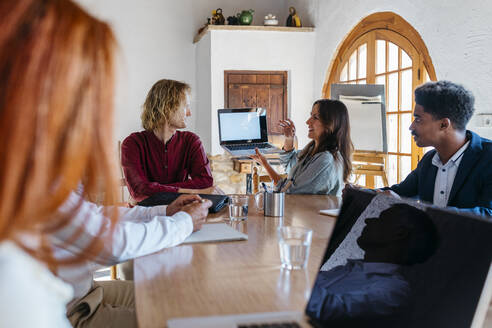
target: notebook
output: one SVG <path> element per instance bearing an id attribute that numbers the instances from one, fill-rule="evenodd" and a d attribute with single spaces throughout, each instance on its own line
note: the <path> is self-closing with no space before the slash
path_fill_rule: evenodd
<path id="1" fill-rule="evenodd" d="M 193 233 L 182 243 L 185 244 L 198 243 L 211 242 L 231 241 L 242 240 L 247 240 L 249 236 L 236 230 L 224 223 L 213 223 L 211 224 L 204 224 L 200 230 Z"/>
<path id="2" fill-rule="evenodd" d="M 160 205 L 168 205 L 181 195 L 181 193 L 165 192 L 161 192 L 153 195 L 138 203 L 136 205 L 148 207 Z M 199 196 L 205 199 L 212 201 L 212 205 L 209 209 L 209 213 L 215 213 L 221 210 L 224 206 L 228 204 L 229 197 L 225 195 L 205 194 L 199 194 Z"/>
<path id="3" fill-rule="evenodd" d="M 492 234 L 492 223 L 481 218 L 458 214 L 432 207 L 425 208 L 437 229 L 440 241 L 438 250 L 432 257 L 422 264 L 411 266 L 407 274 L 418 283 L 415 289 L 418 303 L 416 307 L 409 307 L 401 322 L 392 323 L 391 327 L 467 327 L 478 328 L 483 323 L 490 300 L 492 285 L 492 276 L 490 272 L 492 255 L 492 248 L 483 246 L 489 245 Z M 318 301 L 312 297 L 316 293 L 312 292 L 304 314 L 297 311 L 256 313 L 205 317 L 181 318 L 168 320 L 168 328 L 203 327 L 231 328 L 264 327 L 298 327 L 310 325 L 314 327 L 387 327 L 375 316 L 366 317 L 355 326 L 343 321 L 328 322 L 320 320 L 319 315 L 307 309 Z M 335 252 L 357 221 L 366 219 L 363 213 L 366 207 L 370 209 L 374 195 L 360 190 L 350 190 L 345 198 L 331 238 L 328 243 L 321 265 L 325 263 Z M 437 282 L 432 281 L 425 285 L 426 276 L 441 280 Z M 382 206 L 379 201 L 375 206 Z M 370 301 L 369 308 L 373 305 Z M 473 239 L 473 243 L 467 242 Z M 319 272 L 317 279 L 321 277 Z"/>
<path id="4" fill-rule="evenodd" d="M 255 154 L 255 148 L 258 148 L 261 153 L 266 154 L 271 154 L 280 152 L 281 150 L 268 142 L 267 124 L 266 117 L 266 109 L 262 108 L 242 108 L 238 109 L 218 109 L 219 136 L 221 147 L 234 157 L 248 156 Z"/>

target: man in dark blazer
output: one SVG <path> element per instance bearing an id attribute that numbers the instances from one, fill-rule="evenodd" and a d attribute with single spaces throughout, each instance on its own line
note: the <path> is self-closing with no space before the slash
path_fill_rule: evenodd
<path id="1" fill-rule="evenodd" d="M 468 211 L 476 214 L 488 216 L 492 216 L 492 142 L 466 129 L 466 125 L 474 112 L 474 98 L 471 92 L 461 86 L 448 81 L 427 82 L 415 90 L 415 99 L 414 120 L 409 128 L 418 147 L 434 147 L 435 149 L 427 152 L 414 170 L 400 183 L 384 189 L 391 194 L 395 193 L 401 196 L 417 198 L 424 201 L 431 202 L 438 206 L 456 207 L 462 211 Z"/>

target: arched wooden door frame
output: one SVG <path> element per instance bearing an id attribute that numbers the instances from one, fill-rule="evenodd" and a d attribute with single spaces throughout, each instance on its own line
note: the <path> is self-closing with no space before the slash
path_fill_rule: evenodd
<path id="1" fill-rule="evenodd" d="M 425 82 L 425 78 L 432 80 L 436 80 L 435 70 L 427 48 L 424 42 L 417 31 L 407 22 L 400 16 L 391 12 L 379 12 L 366 17 L 349 32 L 338 48 L 335 56 L 332 60 L 329 67 L 323 87 L 323 97 L 330 98 L 330 84 L 338 82 L 343 65 L 348 62 L 348 59 L 355 50 L 365 42 L 367 45 L 368 63 L 366 66 L 367 71 L 366 75 L 367 79 L 366 83 L 371 84 L 375 83 L 375 65 L 370 65 L 369 54 L 375 54 L 375 44 L 376 39 L 390 41 L 406 51 L 413 61 L 413 80 L 412 84 L 413 88 Z M 416 167 L 418 162 L 422 156 L 423 150 L 417 147 L 412 140 L 411 152 L 412 156 L 411 165 L 412 169 Z M 414 101 L 412 98 L 412 112 L 414 105 Z"/>
<path id="2" fill-rule="evenodd" d="M 339 54 L 344 54 L 359 38 L 368 32 L 375 30 L 389 30 L 395 32 L 408 40 L 419 53 L 422 58 L 422 63 L 428 73 L 430 80 L 437 80 L 435 70 L 427 48 L 419 33 L 405 20 L 400 16 L 392 12 L 378 12 L 370 15 L 361 20 L 347 35 L 337 49 L 334 57 L 331 62 L 327 72 L 322 92 L 325 97 L 329 98 L 330 94 L 330 86 L 336 79 L 336 74 L 341 68 L 342 62 Z M 423 74 L 419 74 L 421 79 Z"/>

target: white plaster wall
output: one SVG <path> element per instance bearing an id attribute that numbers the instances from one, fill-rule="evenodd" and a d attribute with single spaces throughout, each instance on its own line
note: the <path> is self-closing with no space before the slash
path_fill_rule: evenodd
<path id="1" fill-rule="evenodd" d="M 212 106 L 211 96 L 212 94 L 211 71 L 211 33 L 207 33 L 196 45 L 196 75 L 197 85 L 196 89 L 198 102 L 197 103 L 196 118 L 197 122 L 195 131 L 200 137 L 207 152 L 211 149 L 212 134 L 211 127 L 212 118 L 210 114 Z"/>
<path id="2" fill-rule="evenodd" d="M 190 130 L 202 131 L 195 123 L 200 115 L 199 111 L 208 106 L 206 98 L 203 107 L 197 90 L 203 86 L 196 76 L 198 70 L 195 49 L 192 41 L 197 29 L 204 23 L 212 10 L 218 7 L 223 8 L 225 16 L 231 15 L 243 9 L 255 8 L 254 24 L 261 25 L 262 16 L 270 12 L 279 15 L 280 25 L 284 25 L 289 5 L 295 5 L 304 25 L 316 25 L 315 51 L 311 53 L 296 45 L 290 51 L 305 55 L 298 57 L 299 61 L 315 61 L 310 85 L 314 85 L 308 103 L 319 97 L 328 67 L 337 47 L 349 31 L 364 17 L 378 11 L 392 11 L 400 15 L 416 28 L 421 35 L 429 50 L 439 79 L 447 79 L 462 83 L 473 91 L 476 97 L 477 112 L 492 112 L 492 99 L 489 95 L 492 84 L 492 26 L 489 21 L 492 16 L 492 0 L 473 0 L 465 2 L 456 0 L 443 1 L 405 0 L 346 0 L 342 1 L 320 0 L 212 0 L 183 0 L 179 1 L 163 0 L 76 0 L 90 12 L 106 20 L 112 25 L 120 46 L 120 59 L 116 104 L 115 138 L 121 140 L 130 133 L 140 129 L 140 110 L 148 90 L 155 81 L 164 77 L 185 81 L 191 85 L 193 94 L 192 109 L 194 115 L 190 122 Z M 220 105 L 222 97 L 216 95 L 214 106 Z M 241 62 L 236 62 L 233 69 L 243 69 Z M 270 41 L 262 41 L 269 47 Z M 296 106 L 293 98 L 290 104 Z M 268 64 L 264 69 L 272 69 Z M 478 124 L 472 120 L 471 126 Z"/>
<path id="3" fill-rule="evenodd" d="M 167 78 L 183 81 L 191 85 L 193 94 L 192 109 L 196 104 L 195 87 L 195 64 L 194 47 L 192 43 L 194 32 L 192 24 L 183 22 L 183 17 L 189 16 L 192 9 L 191 1 L 170 1 L 148 0 L 143 1 L 115 0 L 77 0 L 92 13 L 110 23 L 115 33 L 119 46 L 119 54 L 116 105 L 115 112 L 115 136 L 116 140 L 122 140 L 132 132 L 142 130 L 140 119 L 141 107 L 150 88 L 158 79 Z M 194 120 L 190 121 L 192 130 L 194 125 Z"/>
<path id="4" fill-rule="evenodd" d="M 212 147 L 206 150 L 214 155 L 223 153 L 218 137 L 217 109 L 224 108 L 224 70 L 273 70 L 288 71 L 288 101 L 289 115 L 295 123 L 300 146 L 304 146 L 307 142 L 307 127 L 305 122 L 311 110 L 313 89 L 312 88 L 313 80 L 314 40 L 315 42 L 314 32 L 283 32 L 261 31 L 211 31 L 211 65 L 212 69 L 211 80 L 212 89 L 210 114 L 211 116 L 212 140 L 204 142 Z"/>
<path id="5" fill-rule="evenodd" d="M 286 0 L 285 5 L 285 11 L 287 14 L 286 19 L 288 15 L 288 10 L 291 5 L 295 8 L 298 15 L 301 20 L 302 26 L 306 27 L 310 27 L 315 26 L 315 20 L 317 16 L 318 6 L 318 0 Z M 281 25 L 285 26 L 286 20 L 281 22 Z"/>
<path id="6" fill-rule="evenodd" d="M 92 14 L 110 23 L 116 35 L 120 49 L 119 54 L 115 116 L 115 140 L 122 140 L 132 132 L 141 130 L 140 115 L 143 102 L 150 87 L 159 79 L 168 78 L 186 82 L 192 86 L 192 115 L 188 129 L 197 131 L 196 123 L 200 115 L 197 111 L 204 107 L 211 108 L 200 103 L 202 98 L 198 96 L 196 73 L 198 69 L 193 41 L 197 31 L 211 14 L 211 10 L 221 7 L 224 11 L 225 16 L 232 15 L 241 10 L 253 8 L 255 11 L 253 24 L 261 25 L 263 16 L 270 12 L 280 15 L 282 23 L 288 15 L 285 9 L 285 0 L 182 0 L 178 1 L 170 0 L 75 0 Z"/>
<path id="7" fill-rule="evenodd" d="M 416 0 L 372 0 L 368 1 L 352 0 L 337 1 L 317 0 L 310 0 L 308 12 L 318 12 L 314 18 L 316 30 L 314 90 L 313 99 L 320 96 L 330 62 L 335 55 L 335 51 L 346 35 L 361 19 L 375 12 L 386 11 L 391 11 L 401 16 L 411 24 L 420 34 L 428 49 L 434 65 L 438 79 L 446 79 L 463 84 L 473 92 L 476 98 L 476 113 L 492 112 L 492 55 L 492 25 L 490 21 L 492 14 L 492 1 L 486 0 L 463 1 L 459 0 L 438 1 Z M 471 119 L 470 128 L 475 129 L 477 119 Z M 299 0 L 300 5 L 307 0 Z"/>

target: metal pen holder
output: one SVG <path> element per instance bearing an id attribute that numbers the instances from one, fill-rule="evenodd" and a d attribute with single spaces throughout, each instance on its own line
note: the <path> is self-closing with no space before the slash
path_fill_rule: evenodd
<path id="1" fill-rule="evenodd" d="M 285 192 L 264 192 L 264 216 L 281 217 L 284 215 L 284 206 Z"/>

